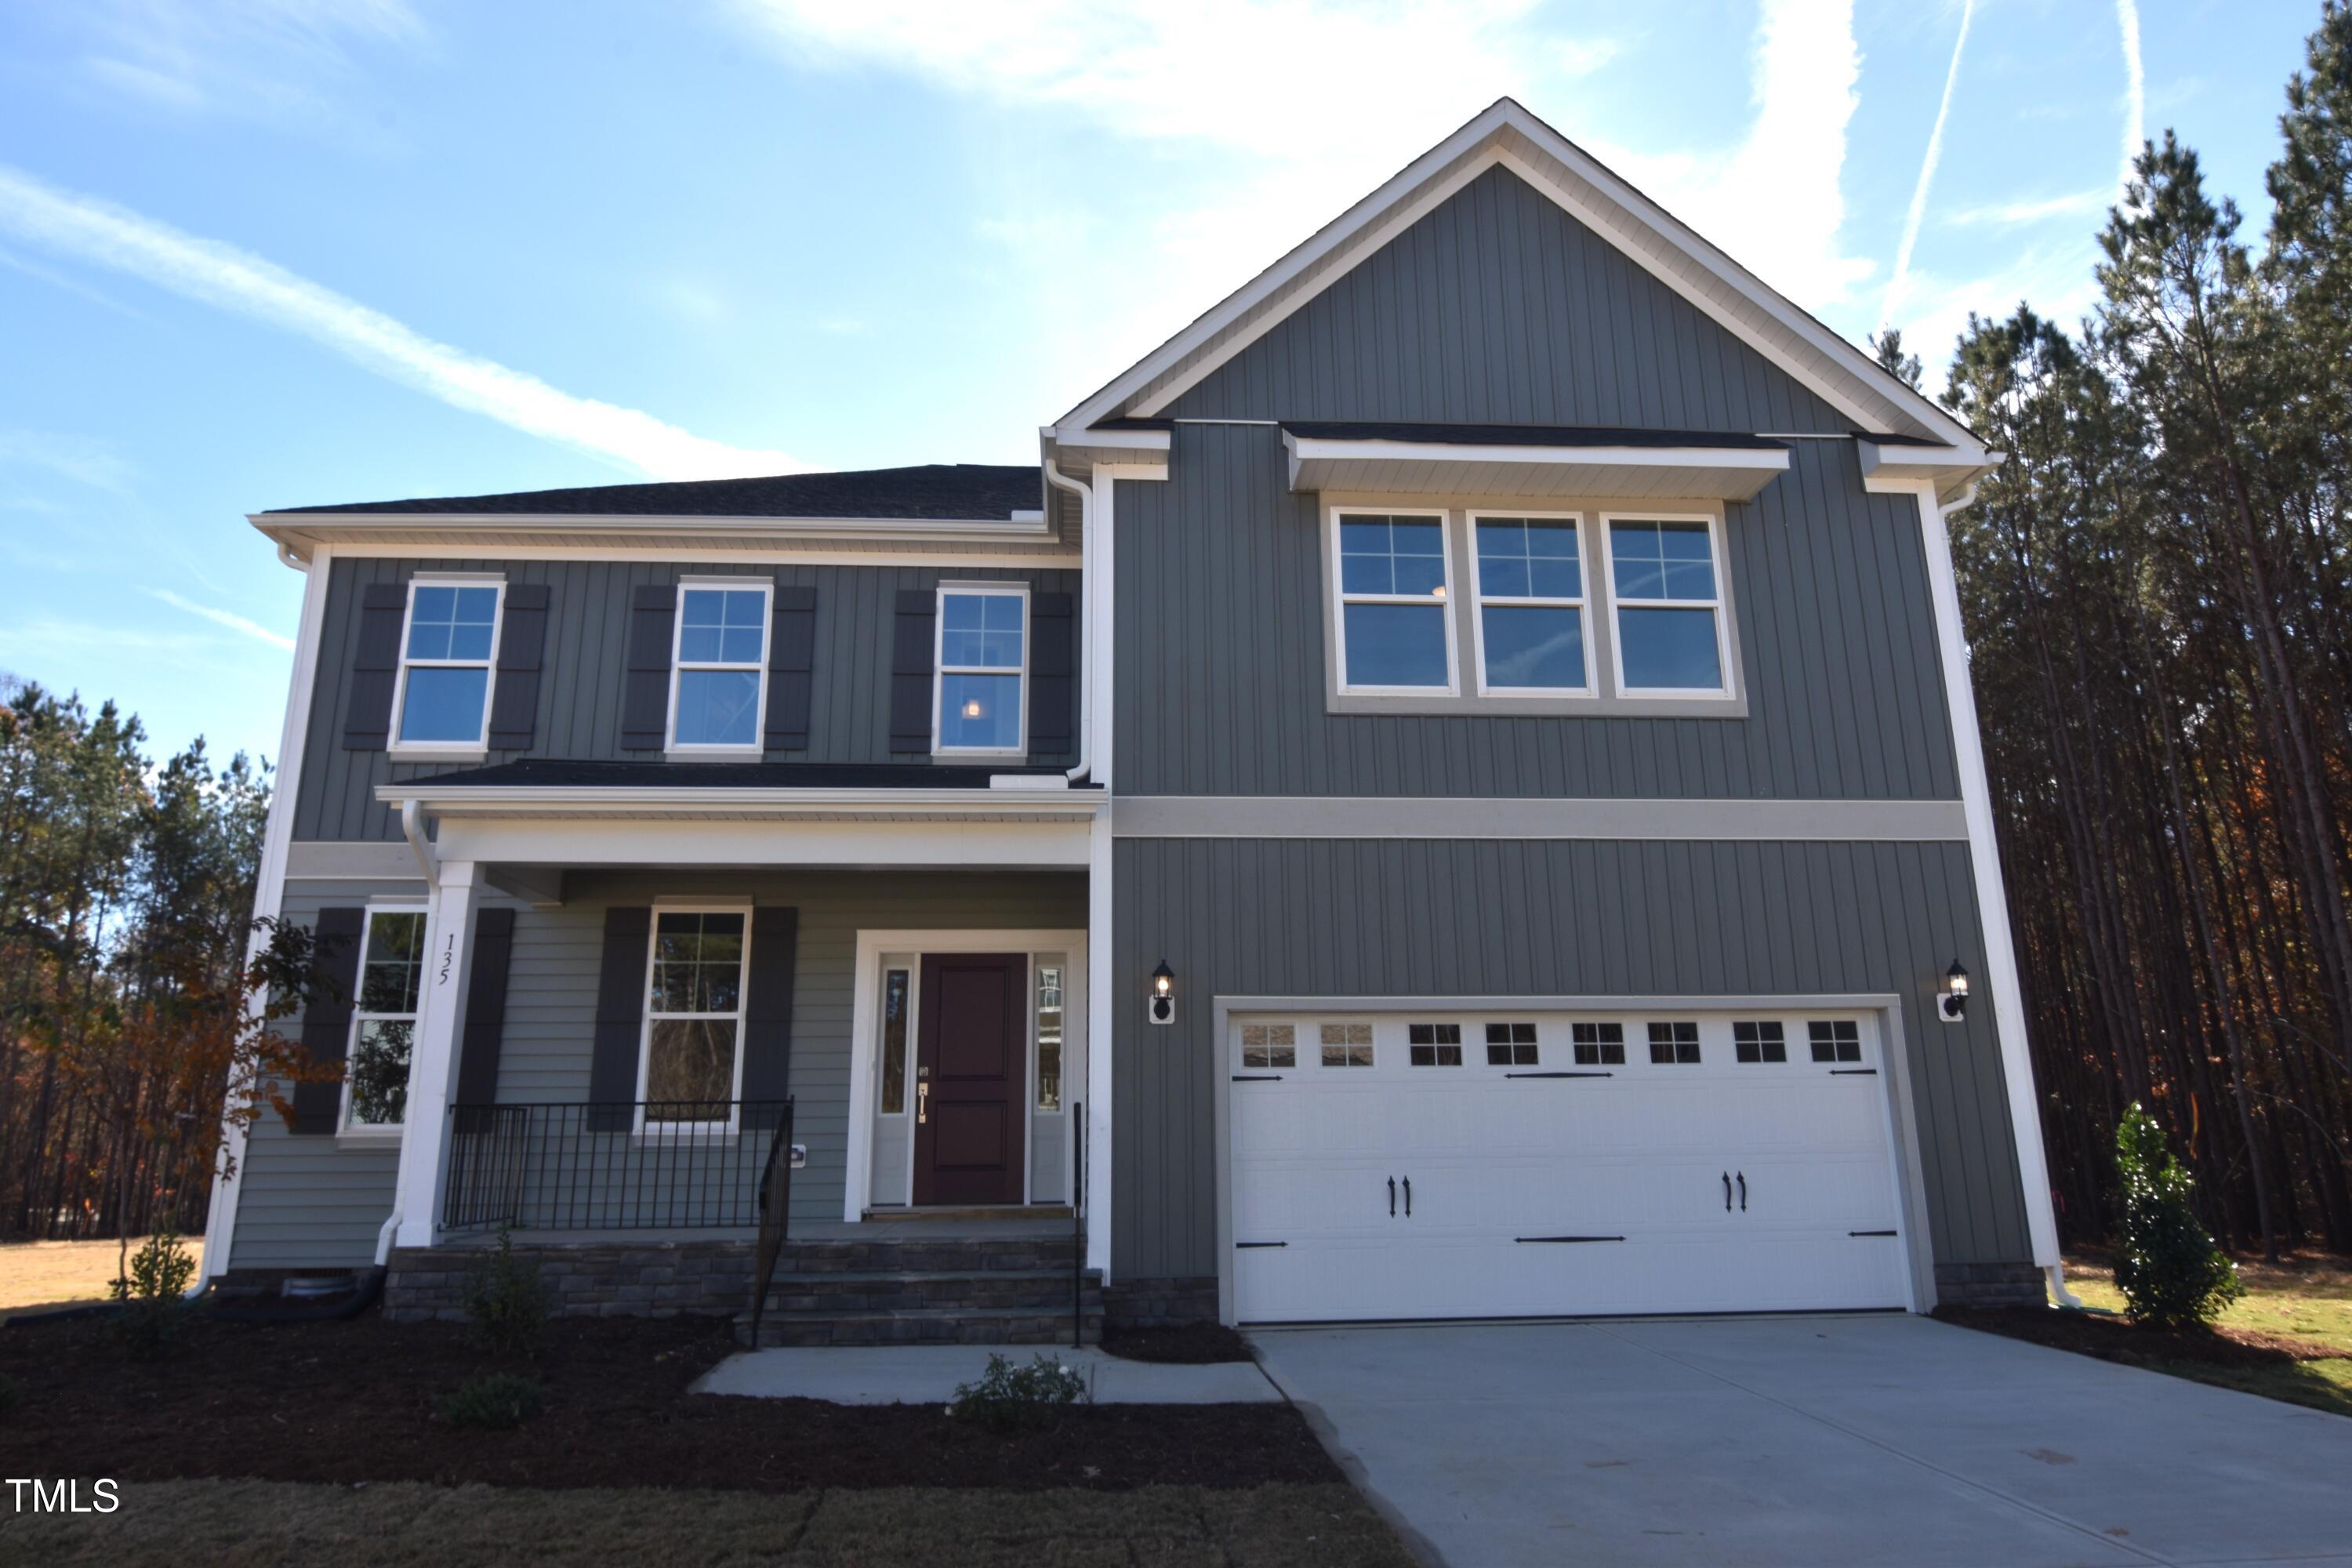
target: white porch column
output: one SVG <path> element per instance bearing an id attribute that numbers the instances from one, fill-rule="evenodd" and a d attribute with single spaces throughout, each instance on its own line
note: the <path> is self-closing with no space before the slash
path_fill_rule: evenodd
<path id="1" fill-rule="evenodd" d="M 1085 1184 L 1087 1267 L 1100 1270 L 1107 1284 L 1111 1279 L 1113 1022 L 1117 1010 L 1113 995 L 1112 863 L 1111 807 L 1108 805 L 1095 816 L 1089 841 L 1087 1018 L 1086 1143 L 1087 1159 Z"/>
<path id="2" fill-rule="evenodd" d="M 450 1102 L 455 1092 L 472 914 L 476 902 L 476 861 L 444 861 L 429 906 L 429 951 L 423 980 L 410 1070 L 404 1125 L 394 1205 L 397 1247 L 423 1247 L 434 1245 L 446 1170 Z"/>

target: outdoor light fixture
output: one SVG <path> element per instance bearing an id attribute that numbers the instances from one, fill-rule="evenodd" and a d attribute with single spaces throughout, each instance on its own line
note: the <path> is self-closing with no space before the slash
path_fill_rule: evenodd
<path id="1" fill-rule="evenodd" d="M 1148 1020 L 1152 1025 L 1172 1025 L 1175 1016 L 1173 990 L 1174 974 L 1164 959 L 1152 973 L 1150 991 L 1148 1003 Z"/>
<path id="2" fill-rule="evenodd" d="M 1965 1014 L 1970 984 L 1969 973 L 1956 958 L 1946 974 L 1943 992 L 1938 1000 L 1938 1012 L 1945 1022 L 1953 1023 L 1960 1021 Z"/>

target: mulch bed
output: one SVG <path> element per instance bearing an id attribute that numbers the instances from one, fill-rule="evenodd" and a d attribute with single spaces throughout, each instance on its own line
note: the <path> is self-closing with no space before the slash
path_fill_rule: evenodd
<path id="1" fill-rule="evenodd" d="M 723 1320 L 558 1320 L 535 1366 L 513 1369 L 476 1351 L 458 1324 L 390 1324 L 373 1312 L 350 1321 L 267 1326 L 197 1321 L 174 1354 L 155 1363 L 128 1362 L 105 1321 L 21 1323 L 0 1329 L 0 1372 L 17 1384 L 18 1400 L 0 1416 L 0 1475 L 103 1475 L 129 1480 L 215 1477 L 324 1482 L 408 1480 L 546 1488 L 660 1487 L 774 1489 L 896 1487 L 1125 1489 L 1156 1484 L 1246 1489 L 1272 1481 L 1333 1482 L 1343 1479 L 1297 1414 L 1286 1405 L 1073 1407 L 1055 1430 L 1001 1436 L 945 1417 L 942 1405 L 840 1406 L 810 1401 L 688 1395 L 688 1385 L 736 1347 Z M 546 1407 L 517 1431 L 456 1428 L 434 1415 L 434 1402 L 466 1382 L 503 1370 L 523 1370 L 546 1384 Z"/>
<path id="2" fill-rule="evenodd" d="M 1215 1323 L 1195 1323 L 1176 1327 L 1107 1330 L 1101 1345 L 1106 1352 L 1126 1359 L 1150 1363 L 1197 1364 L 1254 1361 L 1249 1342 L 1235 1330 Z"/>
<path id="3" fill-rule="evenodd" d="M 2185 1362 L 2218 1366 L 2246 1367 L 2346 1357 L 2346 1352 L 2324 1343 L 2228 1326 L 2206 1331 L 2158 1330 L 2108 1315 L 2044 1309 L 1977 1309 L 1937 1307 L 1933 1315 L 1939 1321 L 2116 1362 L 2140 1364 Z"/>

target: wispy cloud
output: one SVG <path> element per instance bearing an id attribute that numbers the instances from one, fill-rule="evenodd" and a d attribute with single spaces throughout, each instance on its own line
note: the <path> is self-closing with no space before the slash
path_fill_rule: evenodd
<path id="1" fill-rule="evenodd" d="M 84 485 L 117 495 L 128 495 L 133 469 L 105 442 L 84 437 L 22 428 L 0 428 L 0 466 L 19 465 L 41 469 Z"/>
<path id="2" fill-rule="evenodd" d="M 1932 184 L 1941 155 L 1943 141 L 1973 14 L 1974 0 L 1964 0 L 1959 26 L 1938 107 L 1916 180 L 1878 321 L 1878 330 L 1884 332 L 1902 298 Z"/>
<path id="3" fill-rule="evenodd" d="M 2111 193 L 2103 188 L 2051 197 L 1988 204 L 1946 211 L 1937 219 L 1943 225 L 1965 227 L 2016 227 L 2060 217 L 2080 217 L 2097 214 L 2108 205 Z"/>
<path id="4" fill-rule="evenodd" d="M 657 479 L 686 479 L 778 473 L 803 467 L 780 451 L 737 447 L 693 435 L 643 412 L 561 392 L 537 378 L 424 336 L 396 320 L 236 247 L 194 236 L 111 204 L 55 187 L 0 164 L 0 228 L 48 250 L 129 274 L 192 299 L 258 320 L 318 342 L 373 370 L 462 409 L 487 416 L 514 428 L 617 461 Z"/>
<path id="5" fill-rule="evenodd" d="M 84 0 L 67 13 L 89 40 L 82 69 L 98 86 L 150 110 L 175 115 L 216 114 L 247 120 L 289 122 L 366 141 L 381 140 L 381 128 L 355 110 L 365 96 L 358 50 L 392 47 L 414 49 L 425 42 L 428 30 L 405 0 Z"/>
<path id="6" fill-rule="evenodd" d="M 149 587 L 142 590 L 149 595 L 177 609 L 199 616 L 282 650 L 291 652 L 296 646 L 294 638 L 270 629 L 247 617 L 224 609 L 199 604 L 170 590 Z"/>
<path id="7" fill-rule="evenodd" d="M 2141 152 L 2145 140 L 2146 87 L 2137 0 L 2116 0 L 2116 12 L 2126 73 L 2126 110 L 2123 131 L 2123 163 L 2118 183 L 2118 191 L 2134 177 L 2134 163 Z"/>

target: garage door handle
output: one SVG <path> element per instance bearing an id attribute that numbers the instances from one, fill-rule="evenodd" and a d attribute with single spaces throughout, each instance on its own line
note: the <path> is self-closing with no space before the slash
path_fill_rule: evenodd
<path id="1" fill-rule="evenodd" d="M 1748 1205 L 1748 1196 L 1744 1175 L 1743 1172 L 1738 1173 L 1738 1178 L 1739 1195 L 1739 1207 L 1741 1212 L 1746 1212 Z"/>
<path id="2" fill-rule="evenodd" d="M 1412 1191 L 1409 1176 L 1403 1181 L 1403 1188 L 1405 1204 L 1404 1212 L 1406 1217 L 1410 1218 L 1412 1215 Z"/>
<path id="3" fill-rule="evenodd" d="M 1732 1205 L 1732 1192 L 1730 1175 L 1727 1172 L 1723 1173 L 1722 1177 L 1724 1187 L 1726 1213 L 1731 1212 Z"/>
<path id="4" fill-rule="evenodd" d="M 1397 1184 L 1395 1178 L 1391 1177 L 1388 1179 L 1389 1199 L 1389 1212 L 1391 1217 L 1394 1217 L 1396 1214 Z"/>

